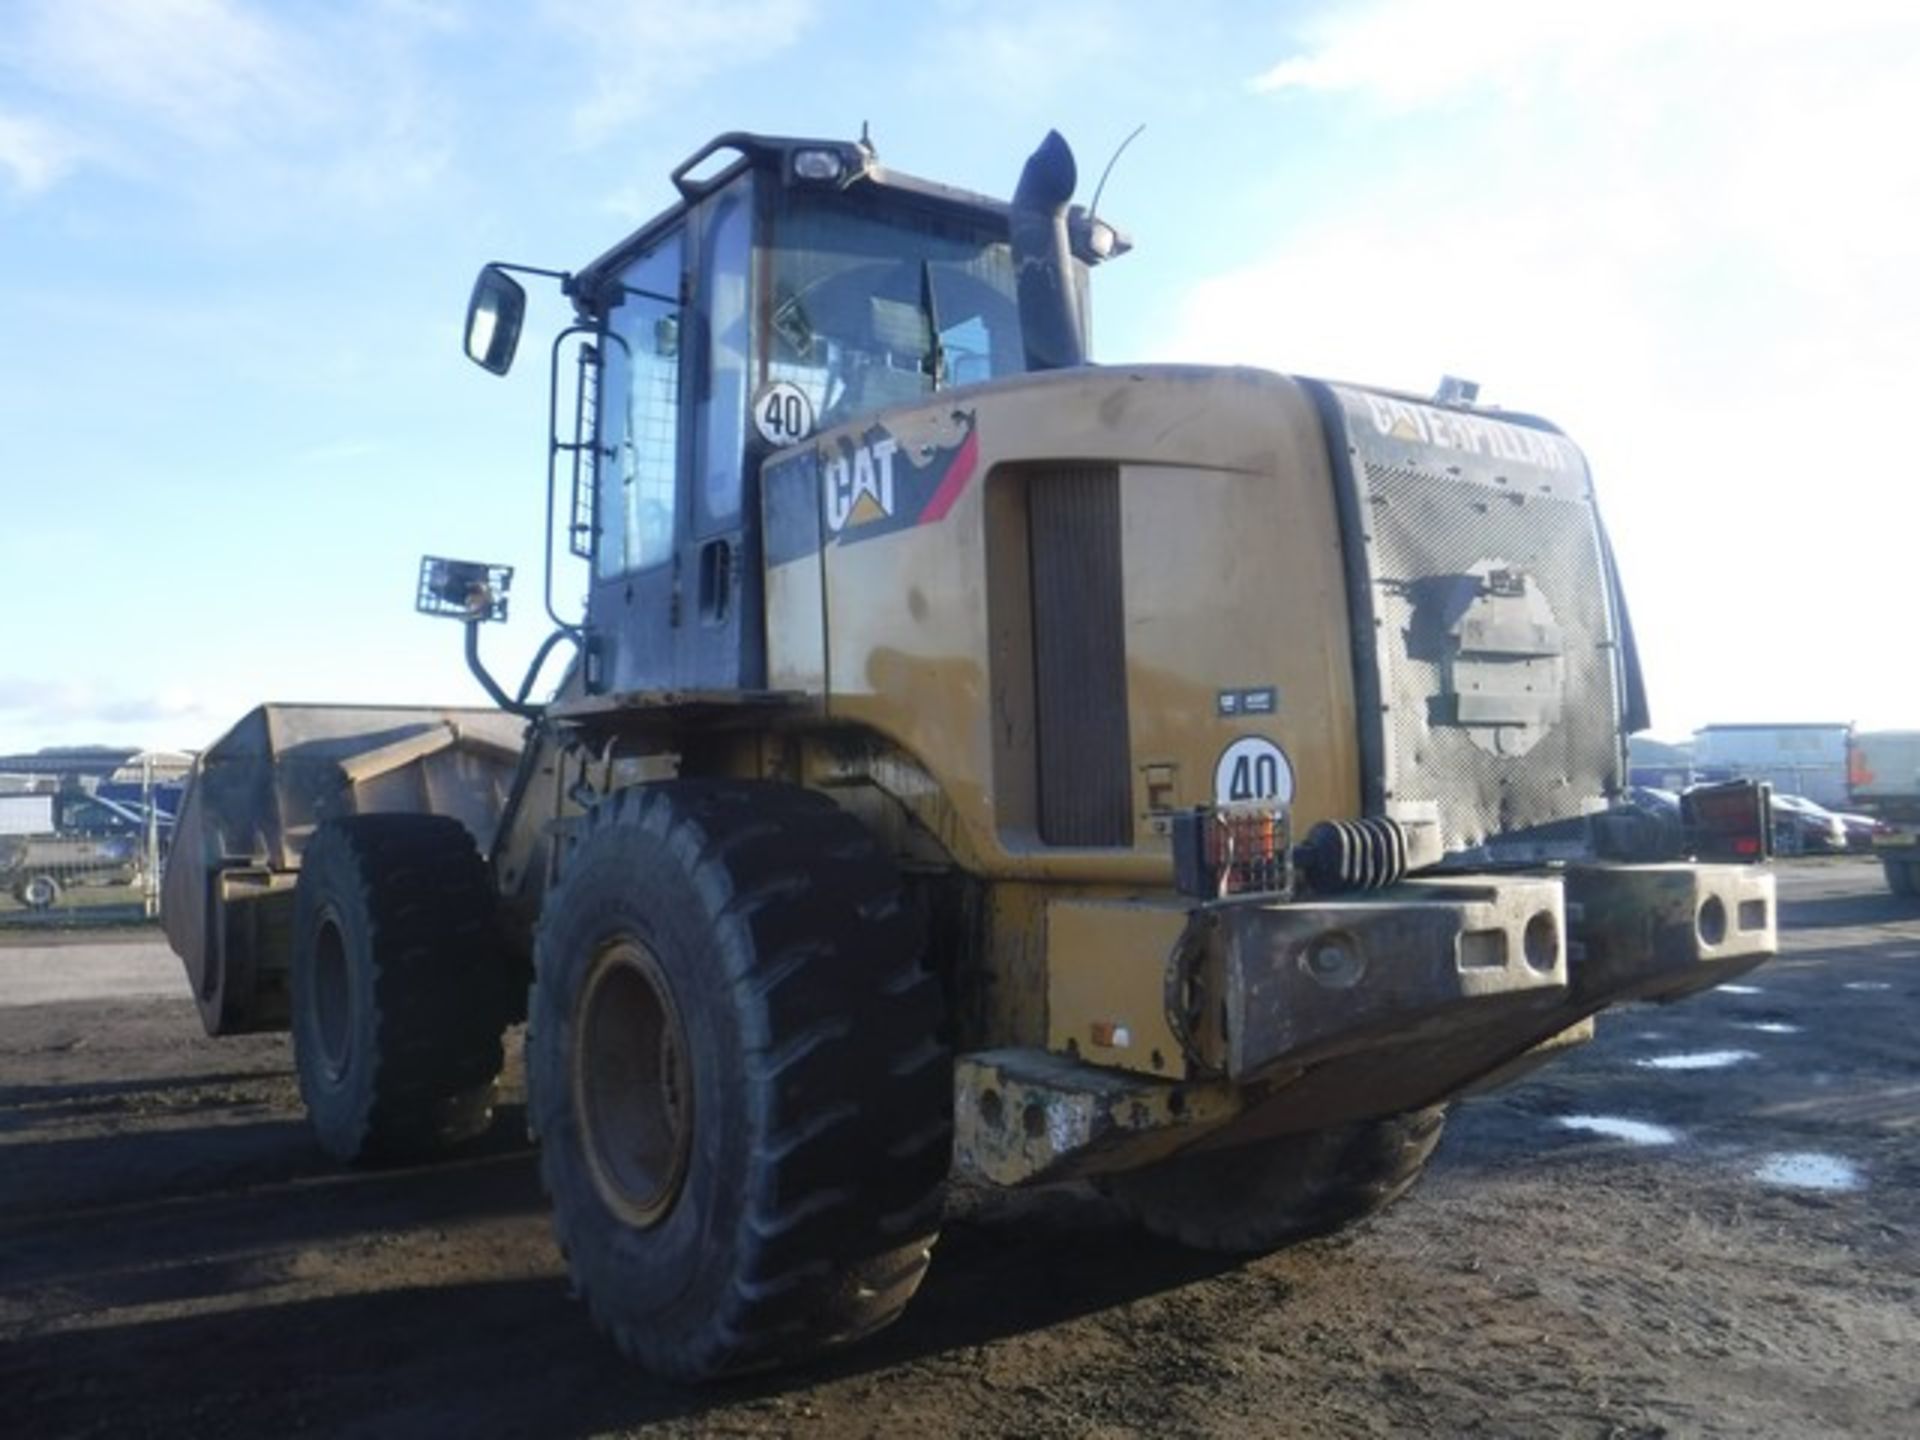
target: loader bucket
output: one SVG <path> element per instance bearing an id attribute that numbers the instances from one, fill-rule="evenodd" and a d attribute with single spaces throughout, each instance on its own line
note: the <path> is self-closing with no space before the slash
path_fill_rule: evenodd
<path id="1" fill-rule="evenodd" d="M 183 960 L 206 1030 L 211 1036 L 287 1028 L 287 976 L 291 959 L 293 900 L 302 851 L 318 824 L 335 817 L 380 812 L 433 813 L 456 817 L 471 831 L 482 856 L 489 855 L 520 757 L 524 721 L 496 710 L 266 704 L 254 709 L 199 757 L 180 810 L 162 889 L 162 921 L 171 947 Z"/>

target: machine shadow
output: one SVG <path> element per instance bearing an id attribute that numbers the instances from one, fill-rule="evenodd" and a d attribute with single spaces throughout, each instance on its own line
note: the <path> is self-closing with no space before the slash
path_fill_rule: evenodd
<path id="1" fill-rule="evenodd" d="M 922 1292 L 901 1322 L 867 1343 L 809 1366 L 698 1388 L 657 1381 L 622 1360 L 557 1276 L 417 1286 L 39 1334 L 19 1339 L 0 1357 L 0 1386 L 32 1415 L 40 1433 L 81 1431 L 105 1416 L 135 1416 L 154 1433 L 316 1432 L 379 1435 L 534 1433 L 571 1436 L 638 1427 L 735 1406 L 757 1406 L 826 1382 L 865 1375 L 1052 1326 L 1218 1274 L 1238 1263 L 1148 1242 L 1096 1198 L 1050 1197 L 1012 1217 L 976 1216 L 951 1223 Z M 251 1281 L 244 1255 L 201 1268 L 208 1294 L 230 1295 Z M 190 1297 L 197 1288 L 165 1286 L 113 1297 L 120 1304 Z"/>
<path id="2" fill-rule="evenodd" d="M 0 1210 L 0 1271 L 9 1290 L 53 1286 L 99 1308 L 222 1293 L 242 1272 L 269 1274 L 275 1257 L 359 1235 L 523 1213 L 535 1224 L 545 1211 L 533 1157 L 518 1110 L 499 1115 L 489 1133 L 439 1164 L 401 1169 L 341 1169 L 316 1152 L 306 1125 L 279 1117 L 195 1128 L 17 1142 L 7 1146 L 9 1176 Z"/>

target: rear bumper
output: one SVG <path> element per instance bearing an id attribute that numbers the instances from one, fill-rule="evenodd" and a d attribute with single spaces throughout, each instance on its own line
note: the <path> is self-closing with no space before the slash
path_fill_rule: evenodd
<path id="1" fill-rule="evenodd" d="M 1567 873 L 1567 893 L 1577 947 L 1570 971 L 1571 1002 L 1585 1013 L 1628 1000 L 1669 1001 L 1727 981 L 1769 959 L 1778 949 L 1774 875 L 1757 867 L 1673 864 L 1669 865 L 1571 867 Z"/>
<path id="2" fill-rule="evenodd" d="M 1144 918 L 1179 903 L 1104 905 L 1097 954 L 1048 954 L 1049 969 L 1080 973 L 1071 985 L 1050 981 L 1049 1033 L 1072 1057 L 1009 1050 L 962 1058 L 956 1123 L 963 1166 L 1001 1185 L 1127 1167 L 1188 1144 L 1227 1144 L 1417 1109 L 1522 1073 L 1537 1059 L 1585 1039 L 1597 1011 L 1628 1000 L 1672 1000 L 1722 982 L 1766 960 L 1777 948 L 1773 876 L 1738 866 L 1593 864 L 1555 874 L 1445 877 L 1414 881 L 1369 896 L 1273 904 L 1229 902 L 1190 909 L 1170 950 L 1129 960 L 1116 942 L 1128 910 Z M 1164 1010 L 1158 1017 L 1116 1010 L 1114 996 L 1143 989 L 1124 978 L 1151 965 L 1161 973 Z M 1168 1034 L 1170 1045 L 1092 1052 L 1070 1041 L 1082 1032 Z M 1094 933 L 1063 915 L 1050 933 Z M 1020 1124 L 1009 1123 L 1009 1093 L 1017 1093 Z M 1175 1088 L 1187 1091 L 1181 1104 L 1157 1103 Z M 1103 903 L 1062 900 L 1063 913 Z M 1115 977 L 1104 994 L 1087 975 Z M 1100 1066 L 1076 1063 L 1081 1053 L 1097 1053 Z"/>
<path id="3" fill-rule="evenodd" d="M 1206 1071 L 1243 1083 L 1358 1053 L 1375 1056 L 1442 1038 L 1481 1037 L 1490 1051 L 1514 1040 L 1531 1044 L 1610 1005 L 1631 1000 L 1670 1000 L 1722 982 L 1764 961 L 1778 949 L 1772 874 L 1752 867 L 1668 864 L 1575 866 L 1551 876 L 1483 876 L 1421 880 L 1362 898 L 1269 905 L 1223 905 L 1196 912 L 1189 925 L 1183 989 L 1187 1048 Z"/>
<path id="4" fill-rule="evenodd" d="M 1567 990 L 1566 916 L 1558 880 L 1526 877 L 1441 879 L 1406 884 L 1363 898 L 1269 905 L 1223 905 L 1194 917 L 1199 948 L 1186 989 L 1188 1046 L 1208 1071 L 1242 1082 L 1457 1031 L 1494 1026 L 1533 1030 L 1530 1019 L 1555 1007 Z"/>

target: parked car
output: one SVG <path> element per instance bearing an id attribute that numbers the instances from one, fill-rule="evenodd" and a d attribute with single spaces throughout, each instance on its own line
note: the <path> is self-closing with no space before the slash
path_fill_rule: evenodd
<path id="1" fill-rule="evenodd" d="M 1880 822 L 1870 815 L 1837 811 L 1832 813 L 1841 821 L 1846 833 L 1848 851 L 1867 851 L 1872 849 L 1872 838 Z"/>
<path id="2" fill-rule="evenodd" d="M 1805 797 L 1776 793 L 1772 796 L 1775 851 L 1781 854 L 1817 853 L 1836 853 L 1845 851 L 1849 844 L 1847 827 L 1837 815 Z"/>
<path id="3" fill-rule="evenodd" d="M 146 816 L 139 809 L 121 802 L 99 798 L 76 790 L 52 794 L 10 795 L 0 805 L 0 892 L 9 893 L 27 909 L 44 910 L 59 904 L 67 890 L 77 886 L 133 886 L 144 878 Z"/>
<path id="4" fill-rule="evenodd" d="M 137 835 L 126 834 L 102 836 L 0 836 L 0 886 L 30 910 L 44 910 L 58 904 L 66 889 L 78 885 L 136 885 L 142 880 L 141 855 Z"/>
<path id="5" fill-rule="evenodd" d="M 1680 820 L 1681 806 L 1680 795 L 1673 790 L 1651 786 L 1633 785 L 1628 792 L 1628 801 L 1636 808 L 1644 812 L 1677 824 Z"/>

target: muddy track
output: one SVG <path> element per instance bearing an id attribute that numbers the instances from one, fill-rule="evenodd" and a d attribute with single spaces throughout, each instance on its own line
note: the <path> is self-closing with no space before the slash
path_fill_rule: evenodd
<path id="1" fill-rule="evenodd" d="M 1887 897 L 1869 865 L 1841 860 L 1786 869 L 1787 954 L 1738 990 L 1605 1018 L 1598 1042 L 1517 1088 L 1459 1107 L 1428 1180 L 1378 1222 L 1250 1264 L 1230 1264 L 1149 1243 L 1091 1195 L 957 1196 L 927 1285 L 901 1325 L 825 1368 L 692 1392 L 656 1383 L 625 1368 L 568 1297 L 526 1142 L 516 1063 L 495 1128 L 454 1163 L 428 1168 L 346 1173 L 322 1160 L 306 1135 L 284 1039 L 205 1040 L 185 996 L 140 994 L 139 964 L 98 962 L 90 946 L 0 950 L 0 1391 L 9 1435 L 590 1434 L 1175 1436 L 1228 1435 L 1908 1436 L 1920 1425 L 1920 906 Z"/>

